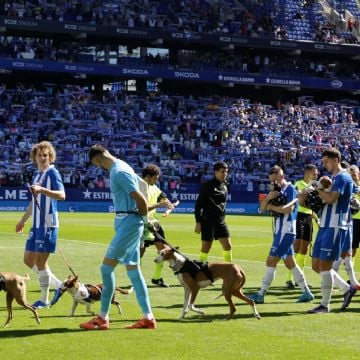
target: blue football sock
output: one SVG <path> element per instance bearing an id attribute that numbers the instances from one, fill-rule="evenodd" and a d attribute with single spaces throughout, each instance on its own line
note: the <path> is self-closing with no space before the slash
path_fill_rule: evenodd
<path id="1" fill-rule="evenodd" d="M 103 264 L 102 264 L 100 268 L 100 269 L 102 276 L 103 288 L 101 294 L 101 307 L 100 314 L 105 320 L 108 316 L 108 315 L 112 299 L 115 289 L 115 282 L 114 267 L 109 265 Z"/>
<path id="2" fill-rule="evenodd" d="M 131 270 L 127 271 L 128 276 L 130 279 L 135 291 L 137 300 L 142 310 L 143 314 L 150 314 L 152 313 L 148 294 L 148 290 L 145 281 L 139 268 L 138 268 Z"/>

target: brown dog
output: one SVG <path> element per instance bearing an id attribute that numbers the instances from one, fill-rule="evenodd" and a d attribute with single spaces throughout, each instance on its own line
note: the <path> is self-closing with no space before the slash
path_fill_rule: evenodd
<path id="1" fill-rule="evenodd" d="M 229 263 L 211 262 L 207 264 L 191 261 L 187 259 L 172 248 L 167 246 L 160 251 L 159 255 L 154 262 L 160 262 L 165 260 L 169 261 L 170 265 L 180 282 L 183 286 L 185 291 L 183 308 L 180 318 L 183 319 L 186 315 L 189 309 L 203 315 L 203 311 L 195 307 L 194 303 L 200 288 L 205 288 L 218 279 L 223 279 L 222 293 L 229 304 L 230 310 L 227 320 L 231 319 L 236 310 L 236 306 L 232 300 L 233 295 L 241 299 L 251 306 L 255 317 L 260 319 L 260 315 L 257 311 L 254 301 L 242 293 L 242 288 L 246 280 L 244 271 L 238 265 Z"/>
<path id="2" fill-rule="evenodd" d="M 25 280 L 30 280 L 29 274 L 22 276 L 15 273 L 7 272 L 0 272 L 0 291 L 3 290 L 7 292 L 6 297 L 8 316 L 6 321 L 4 325 L 6 327 L 9 323 L 13 317 L 12 306 L 14 298 L 18 304 L 30 310 L 34 315 L 37 323 L 40 324 L 40 320 L 38 316 L 37 311 L 32 306 L 28 304 L 26 297 L 26 287 Z"/>
<path id="3" fill-rule="evenodd" d="M 332 180 L 327 176 L 323 176 L 318 180 L 313 180 L 305 189 L 305 191 L 322 190 L 328 191 L 332 184 Z"/>
<path id="4" fill-rule="evenodd" d="M 100 300 L 103 286 L 102 284 L 94 285 L 88 284 L 84 284 L 78 281 L 78 275 L 73 278 L 69 275 L 68 279 L 63 282 L 61 290 L 63 292 L 67 291 L 71 295 L 73 299 L 73 303 L 70 315 L 71 317 L 74 316 L 75 310 L 78 304 L 86 304 L 86 312 L 90 314 L 95 315 L 95 314 L 91 309 L 91 304 L 95 302 Z M 116 287 L 115 290 L 125 295 L 131 294 L 133 290 L 132 286 L 129 290 L 125 290 L 119 287 Z M 112 304 L 116 305 L 120 314 L 123 313 L 119 302 L 115 298 L 115 292 L 112 300 Z"/>

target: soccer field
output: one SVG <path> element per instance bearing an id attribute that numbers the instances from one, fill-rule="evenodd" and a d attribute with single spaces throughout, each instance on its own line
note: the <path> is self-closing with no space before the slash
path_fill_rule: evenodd
<path id="1" fill-rule="evenodd" d="M 265 298 L 265 304 L 256 306 L 263 319 L 255 320 L 249 306 L 235 299 L 237 310 L 232 320 L 224 321 L 229 308 L 224 298 L 212 301 L 220 292 L 221 282 L 199 292 L 197 306 L 206 312 L 204 316 L 190 312 L 185 320 L 177 320 L 182 308 L 183 290 L 166 263 L 163 270 L 163 277 L 171 288 L 165 289 L 152 286 L 150 281 L 154 268 L 155 251 L 153 247 L 147 250 L 142 262 L 143 273 L 149 285 L 150 298 L 158 326 L 156 330 L 124 330 L 123 328 L 141 317 L 134 293 L 127 296 L 117 295 L 122 304 L 123 314 L 119 315 L 115 307 L 111 308 L 109 331 L 97 331 L 87 332 L 79 329 L 79 324 L 89 318 L 83 305 L 79 305 L 73 318 L 69 318 L 72 300 L 66 293 L 53 308 L 39 310 L 41 324 L 37 325 L 31 313 L 15 304 L 14 318 L 8 327 L 0 330 L 0 355 L 2 359 L 140 359 L 309 359 L 356 359 L 360 358 L 359 326 L 360 296 L 356 295 L 347 312 L 338 312 L 342 301 L 342 294 L 334 291 L 331 314 L 310 315 L 305 312 L 315 305 L 294 303 L 300 293 L 300 289 L 288 290 L 284 287 L 287 273 L 283 265 L 279 265 L 273 285 Z M 112 237 L 113 214 L 101 213 L 60 213 L 59 245 L 62 252 L 83 283 L 101 283 L 99 267 L 109 241 Z M 270 217 L 227 216 L 232 238 L 234 262 L 242 266 L 248 275 L 244 293 L 253 293 L 259 288 L 265 269 L 264 263 L 271 243 L 272 223 Z M 28 282 L 28 299 L 31 303 L 39 298 L 37 277 L 22 263 L 23 249 L 27 234 L 15 234 L 15 224 L 21 218 L 21 213 L 0 213 L 0 227 L 1 271 L 12 271 L 20 274 L 29 273 L 32 279 Z M 160 218 L 169 242 L 180 247 L 182 252 L 192 258 L 197 258 L 200 246 L 199 236 L 194 233 L 194 216 L 173 214 L 166 218 Z M 70 272 L 61 256 L 55 254 L 50 257 L 50 265 L 54 273 L 64 280 Z M 318 303 L 320 298 L 320 277 L 311 270 L 309 258 L 305 272 L 316 298 L 314 303 Z M 130 282 L 122 266 L 116 272 L 117 286 L 128 287 Z M 222 260 L 222 248 L 215 241 L 209 261 Z M 7 318 L 5 294 L 0 292 L 0 322 Z M 96 313 L 99 308 L 99 302 L 91 306 Z"/>

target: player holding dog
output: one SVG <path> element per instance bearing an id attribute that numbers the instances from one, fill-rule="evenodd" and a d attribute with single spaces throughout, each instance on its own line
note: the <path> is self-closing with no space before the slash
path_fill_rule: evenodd
<path id="1" fill-rule="evenodd" d="M 342 263 L 345 265 L 345 269 L 349 279 L 348 283 L 350 282 L 351 285 L 359 286 L 359 283 L 357 281 L 353 263 L 352 259 L 353 229 L 353 216 L 351 206 L 351 201 L 350 204 L 350 211 L 348 215 L 348 228 L 346 234 L 345 239 L 343 243 L 339 259 L 335 260 L 332 267 L 337 273 Z M 343 169 L 346 169 L 351 176 L 354 182 L 353 185 L 353 193 L 352 197 L 356 198 L 355 197 L 359 190 L 357 185 L 350 171 L 350 164 L 344 160 L 340 164 Z"/>
<path id="2" fill-rule="evenodd" d="M 313 248 L 312 257 L 312 266 L 313 270 L 320 274 L 322 279 L 321 284 L 322 299 L 320 305 L 308 311 L 310 314 L 326 313 L 330 311 L 330 305 L 332 290 L 335 284 L 344 294 L 344 300 L 341 309 L 345 310 L 349 305 L 353 296 L 356 292 L 356 287 L 348 284 L 341 278 L 339 274 L 332 269 L 333 262 L 339 258 L 342 247 L 348 228 L 348 217 L 350 209 L 350 201 L 353 190 L 353 183 L 351 178 L 347 171 L 341 167 L 341 153 L 333 147 L 322 152 L 322 162 L 324 167 L 327 171 L 331 172 L 333 176 L 331 188 L 327 191 L 319 189 L 318 193 L 325 203 L 325 205 L 320 213 L 320 224 Z M 300 204 L 304 204 L 306 194 L 299 194 L 299 198 Z"/>
<path id="3" fill-rule="evenodd" d="M 303 272 L 296 262 L 294 255 L 293 245 L 296 235 L 296 219 L 298 206 L 297 201 L 297 193 L 295 188 L 291 183 L 286 181 L 284 175 L 282 168 L 276 165 L 269 169 L 269 179 L 272 185 L 281 191 L 270 191 L 264 200 L 260 203 L 260 210 L 263 212 L 267 210 L 272 212 L 276 215 L 274 219 L 274 233 L 273 242 L 266 263 L 266 272 L 259 292 L 249 297 L 257 303 L 264 303 L 264 297 L 271 284 L 275 277 L 277 263 L 282 259 L 287 267 L 291 272 L 296 282 L 303 292 L 297 300 L 297 302 L 307 302 L 312 301 L 314 297 L 308 286 Z M 283 205 L 272 205 L 273 200 L 280 196 L 284 198 Z"/>
<path id="4" fill-rule="evenodd" d="M 316 214 L 311 210 L 305 207 L 299 206 L 296 221 L 296 238 L 293 245 L 294 246 L 295 258 L 297 263 L 302 270 L 304 270 L 305 262 L 309 247 L 312 240 L 313 226 L 313 218 L 317 220 Z M 315 165 L 311 164 L 306 164 L 304 171 L 304 175 L 303 179 L 299 180 L 294 184 L 297 191 L 301 191 L 305 189 L 312 181 L 317 179 L 318 175 L 318 171 Z M 290 270 L 288 273 L 288 278 L 286 282 L 286 287 L 289 289 L 294 289 L 295 285 L 293 282 L 293 277 Z"/>
<path id="5" fill-rule="evenodd" d="M 214 239 L 219 241 L 223 248 L 223 257 L 225 262 L 232 262 L 232 245 L 230 239 L 230 235 L 228 227 L 225 221 L 225 212 L 228 190 L 226 180 L 228 173 L 228 165 L 224 162 L 220 161 L 215 163 L 214 168 L 214 178 L 202 185 L 195 206 L 195 217 L 196 223 L 194 231 L 199 234 L 201 233 L 202 244 L 199 259 L 204 262 L 206 262 Z"/>
<path id="6" fill-rule="evenodd" d="M 115 289 L 115 268 L 119 263 L 126 266 L 127 274 L 134 288 L 138 303 L 142 310 L 143 318 L 134 324 L 126 327 L 128 329 L 156 329 L 156 322 L 152 312 L 146 284 L 139 266 L 140 258 L 140 241 L 144 228 L 144 224 L 148 223 L 147 216 L 147 202 L 139 187 L 139 181 L 143 181 L 135 173 L 133 169 L 125 162 L 115 157 L 106 149 L 101 145 L 93 145 L 90 149 L 88 154 L 90 162 L 101 169 L 110 171 L 110 187 L 113 198 L 116 214 L 114 227 L 115 229 L 115 234 L 108 248 L 100 268 L 102 277 L 103 289 L 101 296 L 101 308 L 98 316 L 85 323 L 80 324 L 80 328 L 88 330 L 105 330 L 109 329 L 109 311 L 112 299 Z"/>
<path id="7" fill-rule="evenodd" d="M 24 263 L 38 274 L 41 294 L 41 298 L 32 305 L 35 309 L 50 307 L 49 296 L 50 283 L 54 285 L 56 290 L 51 305 L 55 304 L 61 295 L 60 289 L 62 282 L 51 272 L 48 262 L 50 254 L 55 252 L 59 225 L 57 205 L 57 200 L 65 200 L 65 193 L 63 183 L 60 174 L 53 164 L 56 159 L 56 152 L 52 144 L 46 141 L 42 141 L 32 147 L 30 154 L 30 158 L 37 167 L 37 171 L 33 179 L 33 183 L 29 189 L 32 194 L 32 200 L 25 213 L 16 225 L 16 233 L 22 233 L 26 222 L 32 216 L 33 222 L 25 248 L 24 259 Z"/>
<path id="8" fill-rule="evenodd" d="M 156 165 L 150 164 L 144 168 L 142 174 L 142 179 L 147 183 L 148 216 L 149 220 L 156 229 L 161 237 L 165 238 L 165 233 L 158 220 L 156 217 L 156 209 L 161 207 L 172 210 L 174 206 L 167 198 L 166 194 L 160 190 L 156 184 L 160 175 L 160 168 Z M 163 242 L 156 241 L 156 238 L 149 229 L 145 228 L 143 234 L 141 243 L 140 256 L 143 256 L 147 247 L 153 244 L 155 245 L 158 251 L 162 250 L 164 246 Z M 164 281 L 161 275 L 164 262 L 160 262 L 155 264 L 155 270 L 151 282 L 156 285 L 166 288 L 169 287 Z"/>

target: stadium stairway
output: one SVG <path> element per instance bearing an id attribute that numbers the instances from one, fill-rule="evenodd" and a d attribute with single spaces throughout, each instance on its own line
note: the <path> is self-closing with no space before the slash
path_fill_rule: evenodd
<path id="1" fill-rule="evenodd" d="M 314 28 L 316 23 L 322 23 L 326 20 L 322 13 L 323 9 L 321 4 L 315 3 L 310 6 L 301 6 L 299 0 L 272 0 L 273 7 L 278 10 L 273 24 L 286 28 L 289 40 L 314 40 Z"/>

